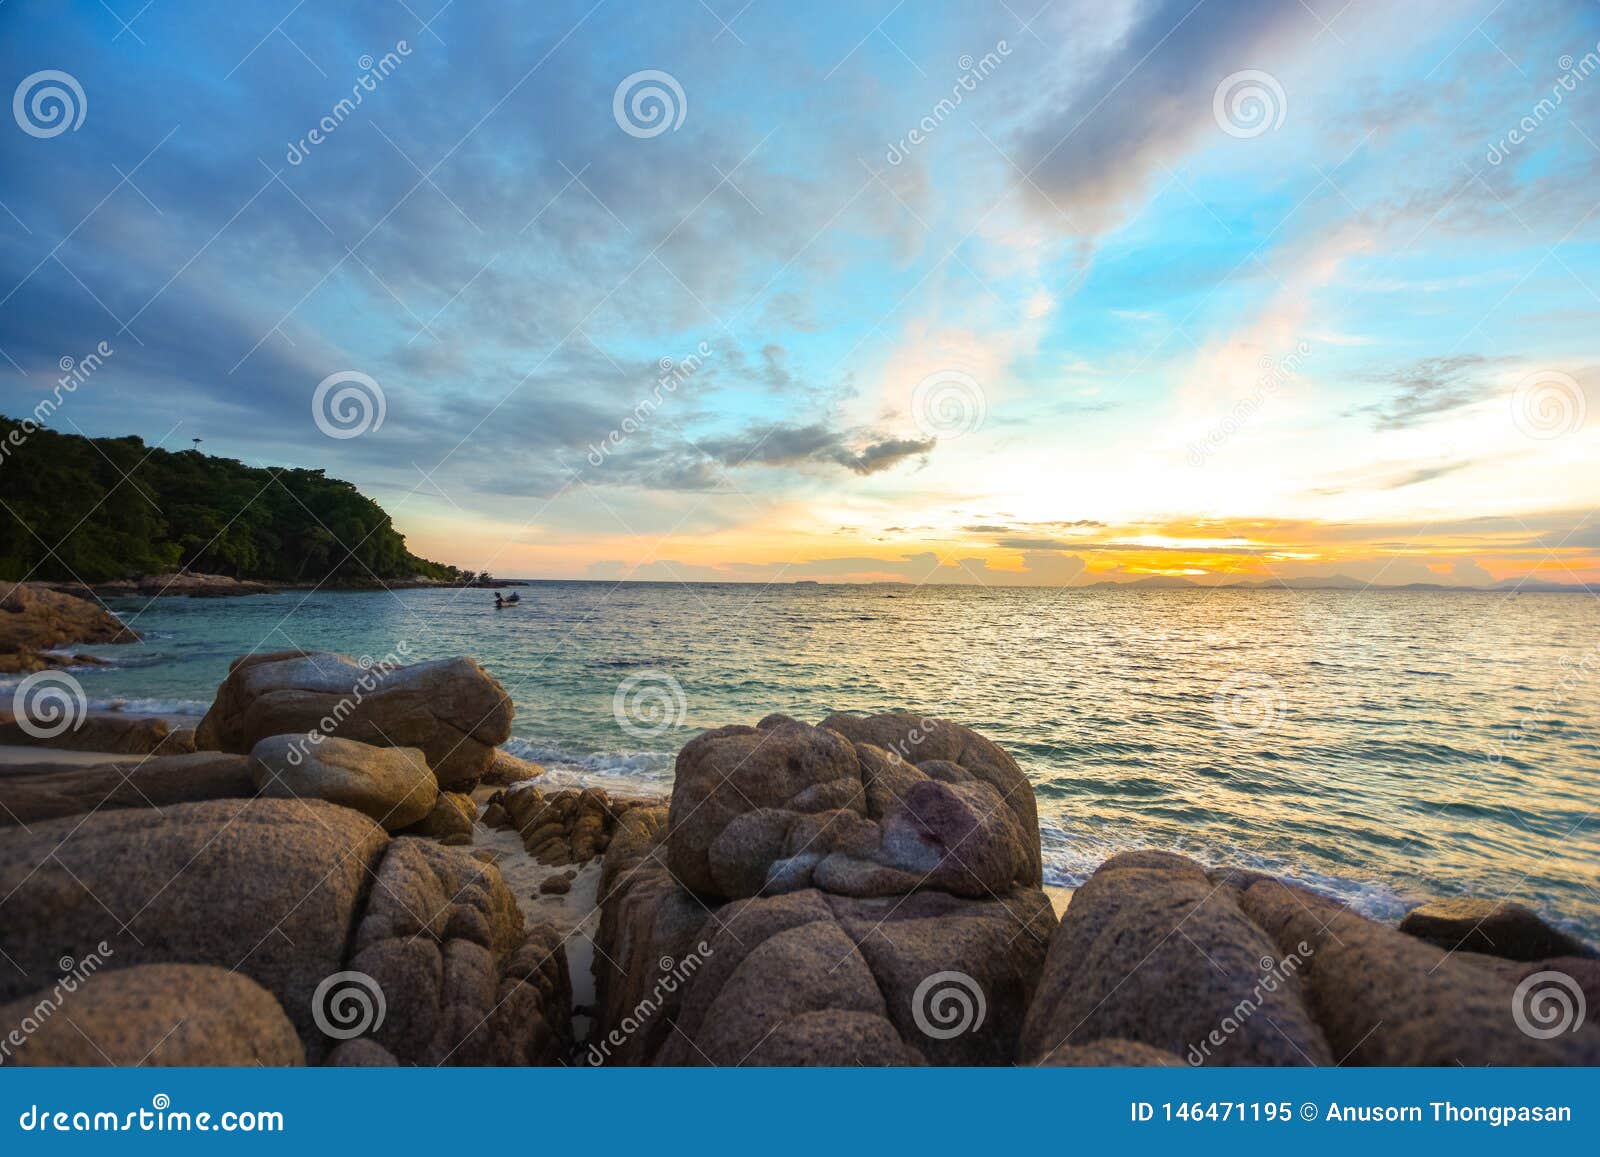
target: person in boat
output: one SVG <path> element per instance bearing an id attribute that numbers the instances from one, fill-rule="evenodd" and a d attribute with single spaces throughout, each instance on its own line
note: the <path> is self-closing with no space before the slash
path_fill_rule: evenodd
<path id="1" fill-rule="evenodd" d="M 504 607 L 504 601 L 500 593 L 496 591 L 495 596 L 495 605 L 498 610 Z"/>
<path id="2" fill-rule="evenodd" d="M 520 603 L 520 594 L 514 592 L 507 597 L 506 601 L 510 603 Z"/>

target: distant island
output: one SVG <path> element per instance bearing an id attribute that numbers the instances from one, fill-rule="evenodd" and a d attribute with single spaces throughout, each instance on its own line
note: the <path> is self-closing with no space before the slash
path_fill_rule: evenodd
<path id="1" fill-rule="evenodd" d="M 1143 589 L 1248 590 L 1344 591 L 1495 592 L 1544 593 L 1600 593 L 1600 587 L 1577 583 L 1569 584 L 1529 578 L 1511 578 L 1489 585 L 1467 585 L 1421 582 L 1401 584 L 1384 584 L 1343 575 L 1311 576 L 1217 583 L 1200 583 L 1181 576 L 1153 576 L 1142 579 L 1120 582 L 1103 580 L 1076 588 L 1088 590 Z"/>
<path id="2" fill-rule="evenodd" d="M 179 571 L 272 583 L 359 586 L 413 580 L 451 584 L 477 582 L 479 575 L 413 555 L 387 513 L 349 482 L 327 477 L 323 470 L 254 467 L 194 450 L 176 452 L 147 447 L 139 437 L 93 438 L 58 432 L 1 415 L 0 518 L 10 525 L 0 539 L 0 579 L 97 584 Z"/>

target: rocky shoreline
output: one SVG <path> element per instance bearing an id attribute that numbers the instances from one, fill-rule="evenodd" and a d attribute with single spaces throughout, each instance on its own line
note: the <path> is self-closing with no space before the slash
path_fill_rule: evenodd
<path id="1" fill-rule="evenodd" d="M 421 575 L 380 581 L 343 579 L 317 583 L 235 578 L 231 576 L 186 572 L 178 572 L 89 584 L 70 582 L 19 585 L 39 587 L 86 600 L 113 598 L 177 596 L 203 598 L 233 597 L 301 590 L 332 590 L 463 589 L 470 588 L 495 589 L 529 585 L 522 580 L 480 579 L 461 581 L 434 579 Z"/>
<path id="2" fill-rule="evenodd" d="M 0 674 L 25 673 L 80 663 L 97 662 L 91 657 L 64 652 L 62 648 L 87 643 L 125 643 L 138 641 L 138 635 L 97 603 L 55 591 L 42 584 L 19 583 L 0 586 Z"/>
<path id="3" fill-rule="evenodd" d="M 623 797 L 593 788 L 547 787 L 542 768 L 504 752 L 514 713 L 503 687 L 471 658 L 365 667 L 339 655 L 292 650 L 238 659 L 192 734 L 107 712 L 41 740 L 19 719 L 0 720 L 0 743 L 27 739 L 106 756 L 12 763 L 0 777 L 0 945 L 13 963 L 0 982 L 0 1063 L 250 1065 L 1535 1065 L 1600 1063 L 1600 977 L 1596 951 L 1513 904 L 1457 899 L 1425 905 L 1389 927 L 1292 883 L 1153 850 L 1113 856 L 1059 909 L 1044 888 L 1035 794 L 1017 763 L 997 745 L 958 723 L 906 714 L 832 715 L 814 725 L 782 715 L 700 733 L 682 747 L 670 797 Z M 39 640 L 82 622 L 107 630 L 91 613 L 30 592 L 12 614 L 41 622 L 7 638 Z M 1554 992 L 1581 1011 L 1573 1023 L 1552 1023 Z"/>

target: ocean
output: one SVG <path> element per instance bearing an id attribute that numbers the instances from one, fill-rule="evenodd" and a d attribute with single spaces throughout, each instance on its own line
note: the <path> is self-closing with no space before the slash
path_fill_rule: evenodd
<path id="1" fill-rule="evenodd" d="M 652 791 L 669 789 L 675 752 L 697 730 L 781 712 L 814 722 L 832 711 L 908 710 L 956 719 L 1002 744 L 1029 774 L 1038 797 L 1048 882 L 1073 886 L 1115 851 L 1149 846 L 1276 873 L 1337 895 L 1372 916 L 1389 919 L 1433 894 L 1471 894 L 1516 900 L 1590 939 L 1600 937 L 1600 743 L 1600 618 L 1591 595 L 1400 591 L 1338 592 L 537 582 L 521 588 L 517 610 L 494 611 L 489 591 L 295 592 L 227 599 L 126 599 L 109 604 L 146 638 L 135 646 L 87 648 L 113 664 L 75 672 L 94 704 L 199 716 L 237 655 L 296 647 L 408 662 L 467 653 L 504 683 L 518 708 L 510 750 L 547 764 L 555 778 Z"/>

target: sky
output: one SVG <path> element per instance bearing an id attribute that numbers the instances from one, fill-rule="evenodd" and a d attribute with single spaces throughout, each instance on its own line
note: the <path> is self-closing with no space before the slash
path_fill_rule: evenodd
<path id="1" fill-rule="evenodd" d="M 0 7 L 0 78 L 13 94 L 11 121 L 0 120 L 0 411 L 19 418 L 51 399 L 50 427 L 277 465 L 323 468 L 379 500 L 420 555 L 517 577 L 1075 584 L 1182 576 L 1205 584 L 1342 575 L 1377 583 L 1600 582 L 1600 5 L 1590 3 L 1148 0 L 784 3 L 773 0 L 359 0 L 353 3 L 7 0 Z"/>

